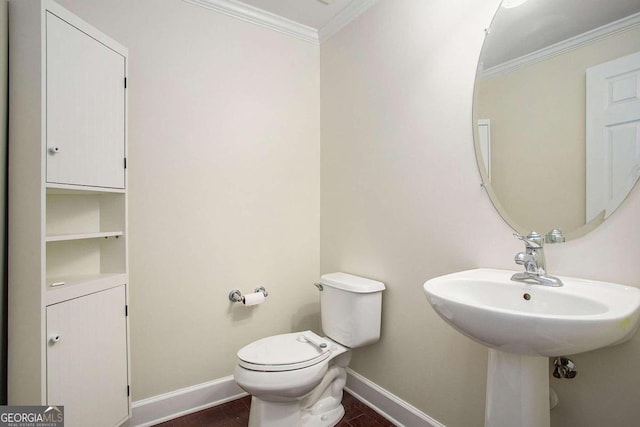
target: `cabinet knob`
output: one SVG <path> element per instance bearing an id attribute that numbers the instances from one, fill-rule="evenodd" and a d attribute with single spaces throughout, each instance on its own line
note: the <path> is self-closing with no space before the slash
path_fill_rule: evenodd
<path id="1" fill-rule="evenodd" d="M 60 335 L 53 335 L 49 338 L 49 342 L 52 346 L 53 345 L 59 342 L 61 338 Z"/>
<path id="2" fill-rule="evenodd" d="M 52 154 L 56 154 L 60 152 L 61 150 L 62 149 L 58 146 L 51 146 L 53 147 L 49 147 L 49 152 Z"/>

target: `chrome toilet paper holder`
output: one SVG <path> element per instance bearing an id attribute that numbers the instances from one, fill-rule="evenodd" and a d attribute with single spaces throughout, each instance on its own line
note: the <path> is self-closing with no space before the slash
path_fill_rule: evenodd
<path id="1" fill-rule="evenodd" d="M 242 295 L 241 291 L 237 289 L 235 289 L 230 292 L 228 297 L 230 301 L 235 302 L 244 303 L 244 295 Z M 256 292 L 260 292 L 264 295 L 265 299 L 268 295 L 268 293 L 264 287 L 265 286 L 259 286 L 253 291 Z"/>

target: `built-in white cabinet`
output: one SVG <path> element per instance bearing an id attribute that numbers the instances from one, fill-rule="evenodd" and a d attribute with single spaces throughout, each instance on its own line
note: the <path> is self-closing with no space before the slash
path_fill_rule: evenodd
<path id="1" fill-rule="evenodd" d="M 10 50 L 9 67 L 9 233 L 8 382 L 8 399 L 10 405 L 64 405 L 66 426 L 116 426 L 130 417 L 128 321 L 128 249 L 126 169 L 126 87 L 127 49 L 51 0 L 10 0 L 9 5 Z"/>

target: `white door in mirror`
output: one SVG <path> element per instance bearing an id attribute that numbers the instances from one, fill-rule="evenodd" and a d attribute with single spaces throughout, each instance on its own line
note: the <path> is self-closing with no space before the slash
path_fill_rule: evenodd
<path id="1" fill-rule="evenodd" d="M 640 52 L 586 69 L 586 222 L 589 222 L 604 211 L 604 218 L 608 217 L 624 200 L 640 175 Z"/>

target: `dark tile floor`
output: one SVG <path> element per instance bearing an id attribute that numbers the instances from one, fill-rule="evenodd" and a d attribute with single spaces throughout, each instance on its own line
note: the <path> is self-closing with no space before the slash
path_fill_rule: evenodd
<path id="1" fill-rule="evenodd" d="M 250 402 L 250 395 L 243 398 L 159 424 L 156 427 L 245 427 L 248 425 Z M 396 427 L 383 417 L 345 391 L 343 399 L 343 405 L 345 409 L 345 415 L 341 421 L 337 424 L 337 427 Z"/>

